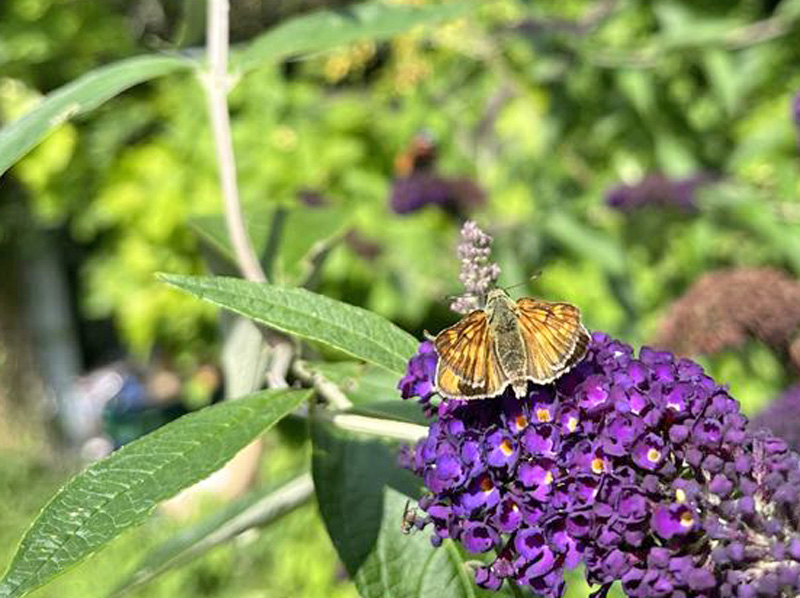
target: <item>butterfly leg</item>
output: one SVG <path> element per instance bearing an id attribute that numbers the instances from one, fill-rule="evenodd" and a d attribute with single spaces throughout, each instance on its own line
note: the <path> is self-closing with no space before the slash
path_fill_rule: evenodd
<path id="1" fill-rule="evenodd" d="M 517 399 L 523 399 L 527 394 L 527 390 L 528 384 L 527 380 L 516 380 L 512 386 L 514 393 Z"/>

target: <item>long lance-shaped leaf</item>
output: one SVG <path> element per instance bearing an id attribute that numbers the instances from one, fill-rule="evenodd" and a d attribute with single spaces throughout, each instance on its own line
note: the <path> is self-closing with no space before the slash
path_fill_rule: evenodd
<path id="1" fill-rule="evenodd" d="M 382 40 L 404 32 L 414 27 L 438 22 L 462 16 L 476 9 L 480 3 L 474 2 L 451 3 L 442 5 L 414 7 L 377 2 L 368 2 L 343 9 L 321 11 L 293 19 L 257 37 L 244 49 L 233 55 L 233 65 L 244 71 L 250 70 L 262 62 L 326 51 L 342 45 L 365 40 Z"/>
<path id="2" fill-rule="evenodd" d="M 26 534 L 0 585 L 0 598 L 17 598 L 42 585 L 98 550 L 126 529 L 142 522 L 157 504 L 206 477 L 220 468 L 256 437 L 290 412 L 310 396 L 310 391 L 286 390 L 268 390 L 234 401 L 222 403 L 183 417 L 126 446 L 79 474 L 60 490 L 42 511 Z"/>
<path id="3" fill-rule="evenodd" d="M 200 277 L 169 275 L 159 275 L 163 280 L 196 296 L 279 330 L 328 345 L 367 362 L 379 365 L 398 374 L 405 372 L 407 362 L 417 349 L 418 340 L 377 314 L 300 288 L 288 288 L 225 277 Z"/>
<path id="4" fill-rule="evenodd" d="M 93 70 L 46 96 L 36 107 L 20 118 L 0 130 L 0 176 L 36 145 L 51 131 L 70 118 L 88 112 L 132 86 L 168 73 L 191 68 L 196 63 L 184 58 L 156 55 L 150 55 L 128 59 Z"/>

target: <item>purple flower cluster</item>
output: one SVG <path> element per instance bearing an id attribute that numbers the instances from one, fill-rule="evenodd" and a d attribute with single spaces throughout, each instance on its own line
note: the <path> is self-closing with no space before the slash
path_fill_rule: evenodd
<path id="1" fill-rule="evenodd" d="M 474 553 L 495 552 L 491 563 L 474 570 L 477 584 L 497 590 L 506 579 L 527 586 L 543 597 L 561 597 L 565 588 L 564 570 L 584 562 L 587 582 L 600 586 L 594 596 L 605 596 L 614 581 L 632 598 L 794 597 L 800 595 L 800 458 L 782 441 L 760 432 L 751 432 L 737 402 L 694 362 L 644 347 L 636 357 L 631 347 L 597 332 L 584 362 L 550 386 L 531 385 L 529 394 L 521 400 L 509 394 L 489 400 L 431 402 L 437 357 L 430 343 L 423 343 L 399 386 L 404 398 L 419 397 L 432 419 L 429 436 L 401 453 L 401 464 L 421 476 L 429 492 L 418 503 L 425 514 L 418 523 L 432 525 L 434 546 L 450 537 Z"/>
<path id="2" fill-rule="evenodd" d="M 800 452 L 800 384 L 796 384 L 786 390 L 751 421 L 752 429 L 766 428 L 773 434 L 784 440 L 792 450 Z"/>
<path id="3" fill-rule="evenodd" d="M 672 179 L 660 174 L 650 174 L 641 181 L 632 185 L 620 185 L 607 192 L 606 201 L 608 205 L 622 212 L 630 213 L 646 206 L 652 206 L 675 209 L 679 212 L 688 213 L 697 212 L 696 193 L 698 188 L 702 185 L 709 182 L 709 177 L 703 174 L 681 179 Z"/>

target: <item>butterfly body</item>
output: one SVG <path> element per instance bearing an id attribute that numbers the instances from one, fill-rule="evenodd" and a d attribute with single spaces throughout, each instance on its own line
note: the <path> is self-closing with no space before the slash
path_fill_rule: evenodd
<path id="1" fill-rule="evenodd" d="M 518 319 L 515 303 L 501 290 L 492 290 L 489 295 L 485 309 L 489 326 L 493 332 L 494 347 L 495 353 L 498 357 L 498 363 L 504 374 L 512 383 L 516 396 L 521 396 L 526 392 L 527 382 L 525 378 L 526 352 L 524 339 L 518 325 Z"/>
<path id="2" fill-rule="evenodd" d="M 500 396 L 510 385 L 518 398 L 525 395 L 529 381 L 541 384 L 552 382 L 570 369 L 584 357 L 591 337 L 581 323 L 579 309 L 567 303 L 554 303 L 525 298 L 514 301 L 501 288 L 489 292 L 485 307 L 474 311 L 435 337 L 434 346 L 439 357 L 435 379 L 437 392 L 445 398 L 487 398 Z"/>

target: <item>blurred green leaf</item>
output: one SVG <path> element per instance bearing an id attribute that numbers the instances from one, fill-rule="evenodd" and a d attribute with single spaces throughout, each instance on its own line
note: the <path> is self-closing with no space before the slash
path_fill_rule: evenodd
<path id="1" fill-rule="evenodd" d="M 702 195 L 703 204 L 716 212 L 716 217 L 727 219 L 739 227 L 752 233 L 788 263 L 796 273 L 800 274 L 800 239 L 791 228 L 779 222 L 763 197 L 759 197 L 757 191 L 722 185 L 718 185 L 715 190 Z"/>
<path id="2" fill-rule="evenodd" d="M 141 56 L 114 63 L 92 71 L 53 92 L 27 114 L 0 130 L 0 176 L 35 146 L 50 132 L 69 119 L 92 110 L 125 90 L 139 83 L 176 71 L 192 68 L 193 62 L 182 58 L 166 56 Z"/>
<path id="3" fill-rule="evenodd" d="M 417 349 L 418 343 L 416 339 L 387 320 L 369 311 L 299 288 L 288 288 L 223 277 L 195 277 L 161 274 L 161 279 L 198 297 L 279 330 L 328 345 L 352 356 L 383 367 L 398 374 L 405 372 L 407 362 Z"/>
<path id="4" fill-rule="evenodd" d="M 654 132 L 655 151 L 660 170 L 673 177 L 688 176 L 696 172 L 697 162 L 691 150 L 687 145 L 686 141 L 667 128 L 663 126 Z"/>
<path id="5" fill-rule="evenodd" d="M 544 224 L 546 232 L 557 241 L 583 258 L 598 263 L 608 272 L 612 274 L 621 274 L 625 269 L 625 258 L 622 248 L 615 239 L 593 230 L 566 213 L 554 211 L 549 215 Z"/>
<path id="6" fill-rule="evenodd" d="M 236 263 L 234 251 L 229 239 L 224 216 L 215 214 L 194 216 L 189 219 L 190 226 L 202 239 L 206 241 L 224 258 L 232 264 Z M 271 233 L 273 220 L 276 209 L 271 207 L 266 209 L 253 210 L 245 209 L 245 222 L 250 242 L 257 255 L 262 256 L 266 248 Z"/>
<path id="7" fill-rule="evenodd" d="M 665 51 L 669 49 L 675 49 L 707 45 L 721 42 L 725 36 L 737 23 L 729 18 L 719 17 L 707 17 L 690 5 L 685 5 L 675 2 L 664 2 L 654 6 L 654 10 L 657 15 L 662 26 L 661 34 L 656 37 L 656 46 Z"/>
<path id="8" fill-rule="evenodd" d="M 650 120 L 656 113 L 656 100 L 654 92 L 654 78 L 653 74 L 647 71 L 639 70 L 620 70 L 617 74 L 618 83 L 621 91 L 623 91 L 635 108 L 642 119 L 646 122 Z"/>
<path id="9" fill-rule="evenodd" d="M 87 468 L 59 491 L 42 511 L 26 534 L 0 585 L 0 598 L 22 597 L 100 549 L 126 529 L 142 522 L 159 502 L 171 497 L 219 469 L 257 436 L 280 420 L 310 396 L 310 391 L 268 390 L 234 401 L 225 402 L 183 417 L 125 446 L 107 458 Z"/>
<path id="10" fill-rule="evenodd" d="M 411 497 L 416 497 L 420 482 L 408 472 L 400 469 L 396 464 L 395 447 L 384 442 L 342 430 L 316 420 L 312 423 L 313 451 L 313 472 L 321 514 L 336 549 L 363 598 L 443 598 L 471 598 L 499 594 L 484 592 L 477 587 L 460 551 L 449 539 L 439 548 L 433 548 L 425 532 L 406 535 L 402 533 L 403 513 Z"/>
<path id="11" fill-rule="evenodd" d="M 338 386 L 355 405 L 390 399 L 399 399 L 398 380 L 396 375 L 382 368 L 360 362 L 344 361 L 340 362 L 310 362 L 308 366 L 310 370 L 318 372 Z"/>
<path id="12" fill-rule="evenodd" d="M 279 208 L 245 209 L 245 220 L 251 242 L 257 254 L 262 256 L 262 262 L 271 280 L 281 284 L 301 285 L 306 281 L 313 268 L 314 260 L 331 247 L 344 234 L 351 219 L 351 213 L 339 208 L 299 206 L 291 209 Z M 229 238 L 223 215 L 204 215 L 191 218 L 190 224 L 199 235 L 208 242 L 230 263 L 235 264 L 235 257 Z"/>
<path id="13" fill-rule="evenodd" d="M 351 219 L 351 212 L 342 209 L 323 207 L 298 207 L 287 212 L 282 234 L 276 251 L 276 261 L 273 275 L 275 280 L 282 283 L 303 284 L 312 271 L 314 260 L 332 246 L 344 233 Z"/>
<path id="14" fill-rule="evenodd" d="M 276 61 L 292 57 L 327 51 L 342 45 L 367 40 L 382 40 L 405 32 L 417 26 L 430 24 L 463 16 L 477 9 L 477 3 L 453 3 L 441 5 L 421 6 L 392 5 L 380 2 L 366 2 L 351 7 L 321 11 L 293 19 L 257 37 L 244 48 L 232 56 L 235 67 L 247 72 L 265 61 Z"/>
<path id="15" fill-rule="evenodd" d="M 185 529 L 168 541 L 149 552 L 134 572 L 118 586 L 112 595 L 120 596 L 146 584 L 172 569 L 183 566 L 218 546 L 234 539 L 247 530 L 267 525 L 305 503 L 313 496 L 313 483 L 308 473 L 280 486 L 274 485 L 249 493 L 202 521 Z"/>
<path id="16" fill-rule="evenodd" d="M 738 80 L 739 74 L 734 64 L 734 58 L 730 53 L 721 49 L 708 49 L 703 54 L 703 64 L 715 94 L 729 116 L 734 115 L 738 102 Z"/>

